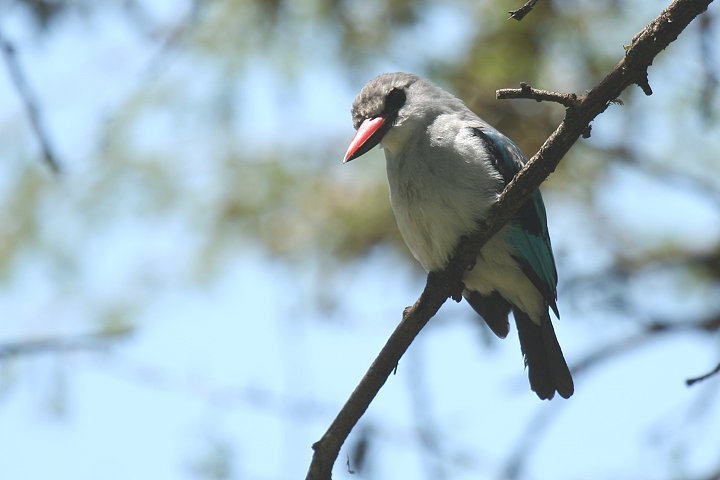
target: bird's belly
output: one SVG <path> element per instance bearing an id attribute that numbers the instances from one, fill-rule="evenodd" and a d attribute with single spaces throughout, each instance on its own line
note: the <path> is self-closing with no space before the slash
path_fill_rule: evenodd
<path id="1" fill-rule="evenodd" d="M 393 204 L 396 221 L 400 232 L 406 244 L 413 255 L 426 271 L 440 270 L 446 263 L 459 237 L 466 232 L 466 226 L 457 218 L 448 217 L 432 206 L 422 206 L 416 205 L 411 208 L 407 208 Z"/>
<path id="2" fill-rule="evenodd" d="M 400 233 L 411 252 L 427 272 L 441 270 L 448 262 L 461 236 L 471 233 L 475 227 L 477 217 L 458 215 L 458 209 L 443 208 L 443 202 L 424 202 L 417 199 L 411 203 L 391 201 Z M 512 247 L 504 240 L 508 227 L 505 227 L 488 241 L 481 250 L 472 269 L 465 274 L 463 280 L 467 289 L 485 294 L 496 291 L 518 308 L 525 312 L 533 319 L 540 319 L 547 309 L 541 295 L 524 273 L 513 257 Z"/>
<path id="3" fill-rule="evenodd" d="M 476 227 L 478 219 L 483 217 L 487 208 L 479 202 L 469 202 L 461 196 L 459 202 L 457 197 L 445 196 L 436 191 L 425 195 L 414 194 L 409 198 L 405 195 L 399 195 L 391 190 L 391 203 L 399 230 L 405 242 L 413 255 L 420 263 L 426 271 L 434 271 L 443 268 L 447 262 L 461 236 L 471 233 Z"/>

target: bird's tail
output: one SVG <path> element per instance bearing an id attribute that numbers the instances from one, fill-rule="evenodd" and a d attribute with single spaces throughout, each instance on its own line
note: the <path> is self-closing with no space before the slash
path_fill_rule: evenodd
<path id="1" fill-rule="evenodd" d="M 539 325 L 533 322 L 528 315 L 514 307 L 513 311 L 517 326 L 521 348 L 528 371 L 531 388 L 541 399 L 552 399 L 556 391 L 564 398 L 568 398 L 574 393 L 574 384 L 568 367 L 555 334 L 549 315 L 546 314 Z"/>

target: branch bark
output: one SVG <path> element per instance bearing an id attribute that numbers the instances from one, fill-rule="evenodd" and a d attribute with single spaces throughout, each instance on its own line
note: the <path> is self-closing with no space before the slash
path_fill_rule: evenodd
<path id="1" fill-rule="evenodd" d="M 565 118 L 537 152 L 504 190 L 484 221 L 479 223 L 477 231 L 470 236 L 461 239 L 449 264 L 441 271 L 428 274 L 426 285 L 421 295 L 413 306 L 405 309 L 402 320 L 321 439 L 313 445 L 314 454 L 306 479 L 311 480 L 331 479 L 333 466 L 342 445 L 356 423 L 366 410 L 416 336 L 448 298 L 460 299 L 462 290 L 461 277 L 485 242 L 501 229 L 555 168 L 574 143 L 588 130 L 592 120 L 605 110 L 630 85 L 637 84 L 647 96 L 652 93 L 646 72 L 656 56 L 678 37 L 694 18 L 706 10 L 712 0 L 675 0 L 657 18 L 634 37 L 624 56 L 606 76 L 584 96 L 577 98 L 577 102 L 567 107 Z"/>
<path id="2" fill-rule="evenodd" d="M 496 91 L 496 99 L 533 99 L 538 102 L 547 101 L 558 103 L 568 108 L 575 108 L 578 104 L 578 98 L 576 94 L 572 93 L 568 94 L 536 89 L 521 81 L 519 89 L 501 89 Z"/>

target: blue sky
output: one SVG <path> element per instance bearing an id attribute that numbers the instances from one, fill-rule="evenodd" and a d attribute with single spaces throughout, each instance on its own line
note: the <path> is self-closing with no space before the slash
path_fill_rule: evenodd
<path id="1" fill-rule="evenodd" d="M 16 41 L 60 157 L 68 169 L 61 179 L 43 178 L 37 238 L 15 257 L 0 292 L 0 310 L 5 313 L 0 342 L 88 332 L 116 318 L 138 326 L 132 337 L 100 350 L 16 359 L 0 367 L 0 478 L 153 479 L 197 478 L 212 455 L 226 451 L 232 478 L 280 479 L 304 476 L 311 454 L 310 445 L 319 438 L 397 322 L 404 306 L 413 303 L 425 280 L 418 267 L 392 248 L 378 248 L 365 258 L 340 267 L 315 254 L 289 263 L 247 240 L 207 281 L 196 279 L 196 261 L 202 244 L 203 208 L 212 209 L 218 167 L 212 160 L 223 152 L 211 140 L 227 133 L 203 130 L 202 115 L 142 111 L 132 131 L 123 136 L 148 155 L 176 144 L 176 156 L 153 160 L 177 173 L 176 183 L 195 209 L 189 213 L 179 208 L 160 218 L 144 210 L 156 200 L 146 189 L 144 157 L 122 167 L 117 183 L 106 184 L 109 170 L 120 169 L 102 145 L 101 132 L 120 115 L 134 115 L 133 102 L 155 101 L 174 88 L 187 87 L 187 106 L 205 102 L 215 73 L 191 54 L 171 53 L 155 72 L 147 70 L 156 53 L 116 12 L 98 13 L 90 22 L 75 18 L 60 23 L 42 43 L 16 11 L 1 19 L 4 32 Z M 418 339 L 362 420 L 361 428 L 372 425 L 377 434 L 374 471 L 382 478 L 424 478 L 429 457 L 416 436 L 417 425 L 434 424 L 447 478 L 496 478 L 538 412 L 551 412 L 555 419 L 528 461 L 528 478 L 669 478 L 701 473 L 717 463 L 720 411 L 694 416 L 702 397 L 717 401 L 717 381 L 687 389 L 682 381 L 717 364 L 717 338 L 686 334 L 655 341 L 580 377 L 571 401 L 540 402 L 529 391 L 516 338 L 486 343 L 468 307 L 449 302 Z M 384 175 L 383 155 L 376 150 L 362 162 L 341 166 L 340 157 L 352 133 L 348 111 L 358 86 L 333 69 L 334 50 L 330 45 L 308 61 L 307 70 L 290 79 L 257 57 L 237 90 L 239 101 L 238 143 L 257 151 L 327 148 L 306 142 L 320 133 L 338 158 L 317 158 L 338 181 Z M 700 251 L 720 238 L 720 214 L 692 189 L 677 190 L 620 169 L 609 169 L 602 202 L 616 229 L 589 222 L 581 205 L 566 201 L 574 192 L 558 187 L 547 192 L 549 221 L 561 273 L 594 271 L 610 260 L 603 235 L 626 235 L 647 247 L 652 241 L 689 243 Z M 615 311 L 565 301 L 560 285 L 558 335 L 571 364 L 591 348 L 616 341 L 638 330 L 637 324 L 614 320 Z M 18 181 L 28 169 L 43 169 L 16 94 L 5 74 L 0 74 L 1 142 L 6 163 L 2 183 Z M 680 314 L 717 305 L 717 291 L 696 290 L 674 278 L 650 275 L 636 284 L 638 301 Z M 460 4 L 430 11 L 422 26 L 455 33 L 425 52 L 429 57 L 462 48 L 470 37 Z M 673 130 L 673 121 L 694 122 L 688 112 L 676 115 L 637 115 L 638 149 L 659 155 L 677 146 L 657 133 Z M 657 61 L 654 96 L 646 100 L 661 112 L 673 112 L 671 88 L 684 88 L 677 67 Z M 393 52 L 377 59 L 376 70 L 413 70 L 419 66 L 397 54 L 413 45 L 412 31 Z M 594 124 L 593 141 L 610 143 L 624 133 L 612 108 Z M 183 12 L 159 1 L 156 16 L 170 26 Z M 689 128 L 689 142 L 716 145 L 720 139 Z M 416 416 L 418 389 L 425 387 L 430 408 Z M 694 47 L 691 31 L 671 48 L 690 53 Z M 346 472 L 344 449 L 336 466 L 336 478 L 354 478 Z M 100 196 L 91 210 L 78 209 L 94 196 Z M 687 294 L 670 299 L 660 294 L 669 290 Z M 680 57 L 693 72 L 695 56 Z M 151 75 L 145 90 L 138 91 L 138 81 Z M 178 85 L 189 74 L 193 81 Z"/>

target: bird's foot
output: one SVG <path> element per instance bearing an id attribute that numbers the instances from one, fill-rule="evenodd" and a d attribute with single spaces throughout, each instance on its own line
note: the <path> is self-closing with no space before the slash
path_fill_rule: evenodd
<path id="1" fill-rule="evenodd" d="M 463 299 L 462 294 L 465 287 L 463 282 L 460 282 L 456 285 L 450 285 L 445 275 L 437 272 L 430 272 L 428 275 L 428 283 L 432 285 L 436 288 L 442 288 L 448 291 L 448 296 L 458 303 Z"/>
<path id="2" fill-rule="evenodd" d="M 466 244 L 469 240 L 470 239 L 470 235 L 462 235 L 459 240 L 458 242 L 458 246 Z M 476 261 L 477 261 L 476 257 L 472 257 L 474 258 L 469 262 L 468 261 L 467 267 L 466 267 L 468 271 L 472 270 L 476 265 Z M 457 255 L 458 254 L 457 247 L 456 248 L 455 255 Z"/>

